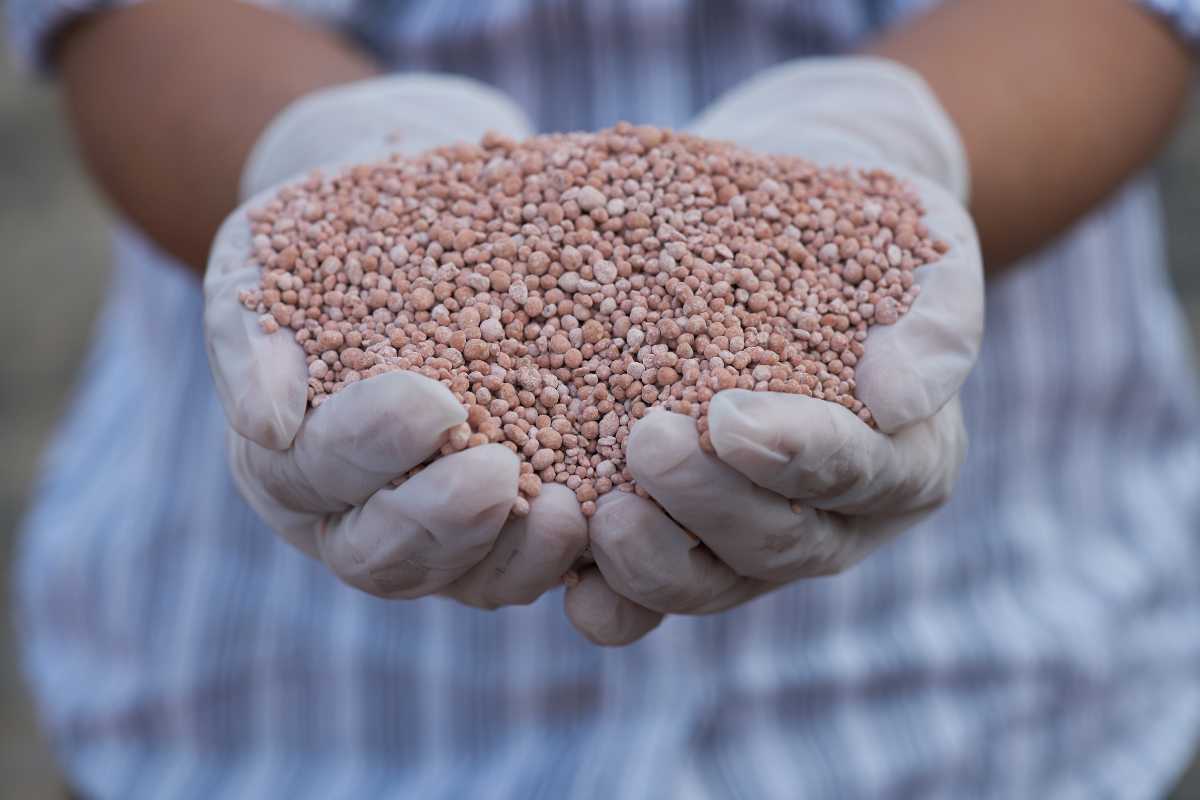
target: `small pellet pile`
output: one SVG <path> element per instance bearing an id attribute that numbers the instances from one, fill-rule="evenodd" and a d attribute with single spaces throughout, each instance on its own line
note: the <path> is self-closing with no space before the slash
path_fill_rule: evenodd
<path id="1" fill-rule="evenodd" d="M 306 179 L 252 212 L 253 261 L 262 267 L 261 287 L 240 296 L 267 333 L 289 326 L 307 354 L 311 407 L 351 383 L 393 370 L 414 370 L 443 383 L 467 407 L 468 421 L 451 431 L 442 454 L 496 441 L 522 456 L 516 515 L 524 514 L 546 480 L 567 484 L 590 516 L 599 494 L 634 488 L 622 451 L 632 425 L 655 405 L 694 417 L 707 449 L 706 412 L 713 393 L 731 388 L 804 394 L 840 403 L 871 425 L 871 414 L 855 396 L 855 371 L 870 326 L 894 324 L 917 297 L 912 269 L 938 258 L 948 246 L 929 237 L 916 195 L 890 174 L 819 168 L 798 158 L 759 155 L 724 143 L 659 129 L 622 124 L 599 133 L 538 136 L 520 143 L 491 133 L 482 140 Z"/>

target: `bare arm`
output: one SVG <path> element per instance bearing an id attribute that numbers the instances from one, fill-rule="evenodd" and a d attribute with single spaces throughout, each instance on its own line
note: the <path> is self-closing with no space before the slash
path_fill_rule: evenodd
<path id="1" fill-rule="evenodd" d="M 1190 54 L 1165 26 L 1130 0 L 956 0 L 881 38 L 869 51 L 904 63 L 922 73 L 954 119 L 964 139 L 972 172 L 972 205 L 990 274 L 1044 244 L 1087 212 L 1154 157 L 1165 143 L 1185 103 L 1191 72 Z"/>
<path id="2" fill-rule="evenodd" d="M 201 273 L 211 241 L 222 219 L 235 207 L 240 173 L 251 146 L 270 119 L 292 100 L 316 88 L 366 77 L 377 71 L 370 60 L 330 32 L 235 0 L 162 0 L 89 17 L 62 35 L 56 54 L 67 90 L 68 106 L 85 159 L 106 194 L 122 212 L 167 251 Z"/>

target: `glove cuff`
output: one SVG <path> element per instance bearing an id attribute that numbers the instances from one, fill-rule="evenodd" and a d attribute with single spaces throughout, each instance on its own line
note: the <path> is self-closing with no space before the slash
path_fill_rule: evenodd
<path id="1" fill-rule="evenodd" d="M 937 182 L 964 203 L 969 193 L 969 170 L 965 149 L 955 125 L 920 74 L 894 61 L 873 57 L 837 57 L 795 60 L 766 70 L 722 96 L 695 120 L 690 130 L 700 135 L 733 140 L 745 146 L 808 157 L 823 155 L 883 165 L 896 165 Z"/>
<path id="2" fill-rule="evenodd" d="M 343 162 L 355 151 L 391 144 L 398 150 L 414 153 L 453 141 L 476 141 L 489 129 L 520 139 L 532 134 L 532 125 L 518 106 L 504 94 L 474 79 L 428 73 L 408 73 L 378 77 L 312 92 L 291 103 L 268 124 L 253 147 L 243 169 L 239 190 L 243 200 L 298 174 L 317 167 Z"/>

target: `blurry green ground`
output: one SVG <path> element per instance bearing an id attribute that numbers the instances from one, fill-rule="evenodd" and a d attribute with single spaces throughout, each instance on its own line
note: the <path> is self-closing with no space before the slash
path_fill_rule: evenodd
<path id="1" fill-rule="evenodd" d="M 96 197 L 83 178 L 63 126 L 59 105 L 49 89 L 15 76 L 5 53 L 0 29 L 0 240 L 5 256 L 2 281 L 6 310 L 0 321 L 0 429 L 0 567 L 10 562 L 12 531 L 22 511 L 38 453 L 60 410 L 84 351 L 91 321 L 108 269 L 103 214 Z M 59 797 L 53 763 L 35 732 L 32 709 L 18 679 L 7 604 L 9 593 L 7 570 L 0 568 L 0 798 Z M 1173 261 L 1178 282 L 1200 339 L 1200 157 L 1200 116 L 1196 113 L 1162 166 L 1171 225 Z M 1178 790 L 1177 798 L 1200 798 L 1199 773 Z M 58 288 L 53 297 L 39 294 L 47 286 Z"/>

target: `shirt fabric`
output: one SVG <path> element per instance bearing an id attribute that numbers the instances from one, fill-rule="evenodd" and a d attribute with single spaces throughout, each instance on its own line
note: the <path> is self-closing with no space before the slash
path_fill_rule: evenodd
<path id="1" fill-rule="evenodd" d="M 568 626 L 558 590 L 530 606 L 485 613 L 436 598 L 389 603 L 350 589 L 267 530 L 233 490 L 223 447 L 225 421 L 215 396 L 201 339 L 199 284 L 128 228 L 115 235 L 117 272 L 78 395 L 49 453 L 16 560 L 15 588 L 25 667 L 57 753 L 84 794 L 107 798 L 429 798 L 1156 797 L 1169 787 L 1192 753 L 1200 723 L 1200 420 L 1182 321 L 1166 281 L 1156 192 L 1145 178 L 1136 180 L 1052 246 L 988 286 L 987 329 L 978 366 L 962 392 L 972 447 L 950 505 L 842 576 L 801 582 L 722 615 L 671 618 L 641 642 L 622 649 L 593 648 Z M 349 1 L 294 4 L 348 30 L 397 69 L 435 69 L 472 75 L 507 90 L 545 130 L 600 127 L 619 120 L 681 125 L 716 94 L 781 59 L 846 51 L 867 34 L 928 3 L 882 0 L 577 2 Z M 97 0 L 10 0 L 15 42 L 30 56 L 53 27 Z M 1200 1 L 1149 4 L 1183 30 L 1199 34 Z"/>

